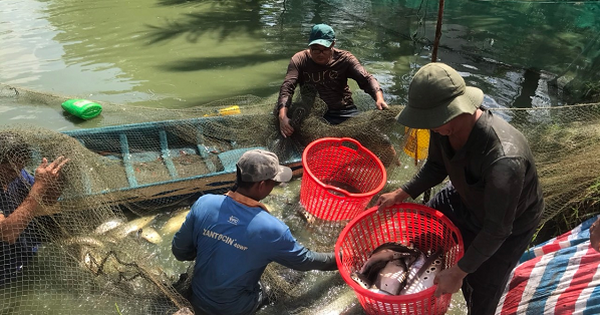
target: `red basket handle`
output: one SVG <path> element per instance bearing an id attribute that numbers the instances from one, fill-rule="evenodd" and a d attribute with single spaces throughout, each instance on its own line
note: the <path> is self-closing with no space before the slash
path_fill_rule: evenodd
<path id="1" fill-rule="evenodd" d="M 343 189 L 335 186 L 324 184 L 323 183 L 323 188 L 327 190 L 330 194 L 338 195 L 340 194 L 344 197 L 349 197 L 351 193 L 350 193 Z"/>
<path id="2" fill-rule="evenodd" d="M 344 137 L 345 138 L 340 138 L 340 145 L 341 145 L 349 149 L 351 149 L 355 151 L 355 152 L 359 150 L 364 150 L 364 146 L 359 142 L 356 140 L 352 138 Z M 345 142 L 349 142 L 352 146 L 350 146 Z"/>

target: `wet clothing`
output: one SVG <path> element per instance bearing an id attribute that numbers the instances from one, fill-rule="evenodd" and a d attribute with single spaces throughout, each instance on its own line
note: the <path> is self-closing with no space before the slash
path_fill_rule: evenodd
<path id="1" fill-rule="evenodd" d="M 353 117 L 357 116 L 360 112 L 356 107 L 351 109 L 337 110 L 328 110 L 323 117 L 326 121 L 327 120 L 330 124 L 335 125 L 339 124 L 352 117 Z"/>
<path id="2" fill-rule="evenodd" d="M 507 238 L 493 255 L 479 266 L 476 271 L 467 275 L 463 281 L 462 291 L 467 305 L 469 314 L 480 315 L 494 314 L 496 308 L 512 271 L 516 266 L 520 258 L 530 244 L 533 235 L 537 229 L 537 225 L 519 234 L 513 234 Z M 427 205 L 432 208 L 439 210 L 451 219 L 461 232 L 465 248 L 469 248 L 478 233 L 465 227 L 465 222 L 455 214 L 467 211 L 458 193 L 451 184 L 438 192 Z"/>
<path id="3" fill-rule="evenodd" d="M 493 115 L 489 110 L 483 108 L 483 113 L 474 126 L 465 145 L 456 152 L 452 149 L 448 138 L 432 131 L 427 162 L 414 178 L 401 188 L 413 198 L 418 196 L 427 189 L 440 183 L 448 176 L 453 186 L 443 190 L 434 197 L 431 206 L 444 210 L 465 236 L 465 255 L 459 260 L 458 265 L 461 269 L 469 274 L 466 279 L 475 293 L 484 295 L 471 300 L 481 306 L 492 305 L 491 312 L 496 308 L 492 298 L 499 297 L 503 289 L 502 283 L 506 283 L 507 274 L 515 265 L 531 239 L 533 232 L 539 224 L 544 205 L 533 156 L 526 140 L 521 133 L 504 120 Z M 471 314 L 487 314 L 487 311 L 477 312 Z M 491 269 L 495 274 L 494 278 L 489 275 Z"/>
<path id="4" fill-rule="evenodd" d="M 0 285 L 10 282 L 20 275 L 27 264 L 34 256 L 41 241 L 35 226 L 36 222 L 32 221 L 20 235 L 18 239 L 12 244 L 0 241 L 2 252 L 0 258 Z M 0 189 L 0 209 L 6 218 L 15 211 L 25 199 L 29 193 L 30 189 L 34 182 L 34 178 L 24 170 L 22 170 L 20 176 L 8 185 L 6 191 Z"/>
<path id="5" fill-rule="evenodd" d="M 356 110 L 350 89 L 347 82 L 349 78 L 354 79 L 358 84 L 358 86 L 376 100 L 376 93 L 381 90 L 379 84 L 375 78 L 364 69 L 356 57 L 351 54 L 350 52 L 333 48 L 332 54 L 332 58 L 327 65 L 320 65 L 314 62 L 310 56 L 309 50 L 304 50 L 297 53 L 291 58 L 284 81 L 280 89 L 279 97 L 277 103 L 276 112 L 284 106 L 289 107 L 292 102 L 292 97 L 298 84 L 302 87 L 306 85 L 311 85 L 315 87 L 320 97 L 328 106 L 329 111 L 325 116 L 338 116 L 336 110 Z"/>
<path id="6" fill-rule="evenodd" d="M 414 198 L 427 189 L 441 183 L 448 175 L 465 206 L 457 215 L 464 219 L 466 228 L 479 233 L 458 264 L 463 271 L 470 273 L 474 271 L 499 248 L 506 238 L 513 234 L 520 234 L 538 225 L 543 208 L 542 192 L 532 154 L 524 136 L 507 122 L 495 116 L 485 108 L 483 113 L 474 126 L 465 145 L 454 154 L 448 138 L 432 131 L 427 162 L 414 178 L 402 188 Z"/>
<path id="7" fill-rule="evenodd" d="M 195 308 L 204 313 L 211 314 L 252 314 L 260 303 L 260 291 L 259 280 L 269 262 L 275 262 L 290 268 L 304 271 L 316 269 L 321 270 L 337 270 L 333 253 L 326 254 L 313 252 L 298 243 L 291 233 L 287 225 L 267 212 L 265 206 L 238 193 L 230 192 L 226 196 L 209 194 L 201 197 L 195 202 L 180 230 L 176 233 L 172 242 L 172 252 L 178 260 L 196 260 L 192 284 L 192 296 L 191 301 Z"/>

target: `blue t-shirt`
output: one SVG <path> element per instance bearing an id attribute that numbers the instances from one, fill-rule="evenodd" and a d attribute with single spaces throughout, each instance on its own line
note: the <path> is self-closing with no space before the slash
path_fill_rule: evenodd
<path id="1" fill-rule="evenodd" d="M 209 313 L 216 314 L 250 314 L 256 306 L 258 299 L 260 278 L 267 265 L 271 262 L 276 262 L 293 269 L 304 270 L 327 268 L 333 256 L 325 258 L 309 250 L 297 242 L 286 224 L 259 207 L 248 207 L 224 195 L 204 195 L 193 205 L 180 230 L 175 234 L 172 244 L 172 252 L 178 260 L 196 260 L 192 284 L 192 304 Z"/>
<path id="2" fill-rule="evenodd" d="M 34 255 L 37 251 L 37 247 L 40 242 L 33 221 L 27 227 L 20 235 L 18 239 L 12 244 L 0 241 L 0 245 L 2 249 L 2 253 L 0 257 L 0 285 L 8 282 L 14 279 L 23 269 L 27 263 Z M 24 170 L 22 170 L 20 176 L 8 185 L 6 191 L 0 189 L 0 209 L 5 217 L 13 213 L 25 199 L 29 193 L 30 189 L 34 182 L 34 178 Z"/>

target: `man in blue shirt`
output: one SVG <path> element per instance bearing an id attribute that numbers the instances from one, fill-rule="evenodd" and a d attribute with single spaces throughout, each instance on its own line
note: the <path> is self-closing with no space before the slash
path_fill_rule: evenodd
<path id="1" fill-rule="evenodd" d="M 60 194 L 58 181 L 61 169 L 69 160 L 61 156 L 50 164 L 45 157 L 35 171 L 35 178 L 23 169 L 31 154 L 29 149 L 24 140 L 15 133 L 3 130 L 0 134 L 0 183 L 1 187 L 0 194 L 0 244 L 1 248 L 0 259 L 0 286 L 16 278 L 26 266 L 27 262 L 33 257 L 41 240 L 41 236 L 35 227 L 36 218 L 50 214 L 44 206 L 56 202 Z"/>
<path id="2" fill-rule="evenodd" d="M 242 155 L 237 164 L 236 190 L 223 195 L 204 195 L 196 201 L 181 228 L 175 235 L 172 244 L 172 252 L 178 260 L 196 260 L 192 283 L 192 295 L 191 302 L 197 312 L 204 314 L 253 314 L 263 302 L 261 288 L 259 281 L 265 269 L 270 262 L 276 262 L 286 267 L 302 271 L 315 270 L 337 270 L 334 253 L 317 253 L 309 250 L 297 242 L 286 224 L 269 213 L 265 205 L 258 201 L 269 195 L 273 188 L 280 183 L 289 181 L 293 175 L 291 169 L 280 165 L 277 156 L 271 152 L 260 150 L 250 150 Z"/>

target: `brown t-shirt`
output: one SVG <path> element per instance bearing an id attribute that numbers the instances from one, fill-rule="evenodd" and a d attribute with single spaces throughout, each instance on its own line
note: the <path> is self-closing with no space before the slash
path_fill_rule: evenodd
<path id="1" fill-rule="evenodd" d="M 327 104 L 330 110 L 350 109 L 355 107 L 351 96 L 352 94 L 347 83 L 348 78 L 354 79 L 360 88 L 376 100 L 376 92 L 382 89 L 376 79 L 364 69 L 356 57 L 349 52 L 333 48 L 332 58 L 327 65 L 320 65 L 314 62 L 311 57 L 308 49 L 298 52 L 291 58 L 284 81 L 281 87 L 277 104 L 277 110 L 284 106 L 289 107 L 297 84 L 301 87 L 309 84 L 315 86 L 320 98 Z"/>

